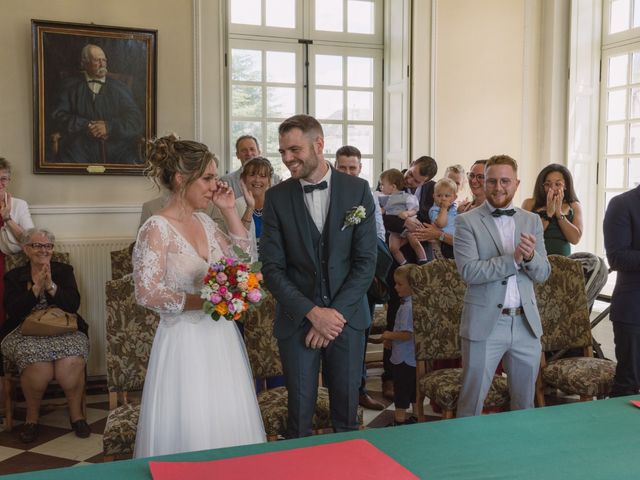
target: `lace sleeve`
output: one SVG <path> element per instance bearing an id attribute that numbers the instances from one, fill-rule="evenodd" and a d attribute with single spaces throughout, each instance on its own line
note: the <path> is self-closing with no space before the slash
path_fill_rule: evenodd
<path id="1" fill-rule="evenodd" d="M 252 235 L 249 231 L 247 237 L 241 237 L 231 234 L 227 235 L 211 218 L 205 215 L 207 225 L 212 229 L 214 238 L 224 256 L 236 256 L 233 250 L 233 246 L 236 245 L 250 255 L 252 261 L 257 261 L 257 251 L 255 239 L 255 233 Z"/>
<path id="2" fill-rule="evenodd" d="M 133 253 L 133 270 L 136 302 L 141 305 L 160 313 L 178 313 L 183 310 L 186 296 L 185 292 L 177 292 L 168 287 L 165 282 L 165 276 L 167 255 L 171 242 L 169 226 L 158 217 L 151 217 L 142 227 L 139 232 Z"/>

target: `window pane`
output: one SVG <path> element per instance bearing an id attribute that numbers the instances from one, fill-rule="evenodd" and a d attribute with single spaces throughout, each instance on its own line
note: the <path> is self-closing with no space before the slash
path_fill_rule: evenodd
<path id="1" fill-rule="evenodd" d="M 373 158 L 362 158 L 361 161 L 362 165 L 362 169 L 359 177 L 367 180 L 369 184 L 370 188 L 374 188 L 376 186 L 373 180 Z"/>
<path id="2" fill-rule="evenodd" d="M 606 188 L 618 188 L 623 187 L 624 181 L 624 164 L 625 160 L 622 158 L 607 158 L 606 161 Z"/>
<path id="3" fill-rule="evenodd" d="M 258 50 L 254 50 L 232 49 L 232 80 L 243 81 L 261 81 L 261 52 Z"/>
<path id="4" fill-rule="evenodd" d="M 269 156 L 268 159 L 271 163 L 274 169 L 274 173 L 279 175 L 283 181 L 284 180 L 289 179 L 291 175 L 289 171 L 283 163 L 280 156 Z"/>
<path id="5" fill-rule="evenodd" d="M 263 152 L 263 154 L 277 152 L 279 151 L 279 142 L 278 129 L 280 122 L 267 122 L 267 130 L 266 151 Z"/>
<path id="6" fill-rule="evenodd" d="M 268 82 L 283 83 L 295 83 L 296 79 L 296 54 L 293 52 L 288 52 L 266 51 L 266 79 Z"/>
<path id="7" fill-rule="evenodd" d="M 334 155 L 338 148 L 344 145 L 343 138 L 343 132 L 342 125 L 338 124 L 324 124 L 323 126 L 325 145 L 324 149 L 324 153 L 328 155 Z"/>
<path id="8" fill-rule="evenodd" d="M 612 199 L 620 193 L 621 192 L 606 192 L 605 195 L 605 212 L 611 200 Z"/>
<path id="9" fill-rule="evenodd" d="M 230 2 L 231 8 L 231 22 L 236 24 L 259 25 L 261 24 L 261 0 L 233 0 Z"/>
<path id="10" fill-rule="evenodd" d="M 259 117 L 262 113 L 262 100 L 261 87 L 246 86 L 232 85 L 232 116 L 236 117 L 240 116 Z"/>
<path id="11" fill-rule="evenodd" d="M 340 90 L 316 90 L 316 97 L 315 101 L 316 107 L 316 118 L 321 119 L 326 119 L 341 120 L 343 117 L 343 92 Z"/>
<path id="12" fill-rule="evenodd" d="M 630 117 L 635 118 L 640 117 L 640 88 L 631 88 L 631 94 Z"/>
<path id="13" fill-rule="evenodd" d="M 609 60 L 609 79 L 608 86 L 611 87 L 625 85 L 627 82 L 627 72 L 628 54 L 612 57 Z"/>
<path id="14" fill-rule="evenodd" d="M 347 116 L 348 120 L 373 121 L 373 92 L 352 91 L 348 91 L 347 104 Z"/>
<path id="15" fill-rule="evenodd" d="M 632 55 L 632 70 L 631 83 L 639 83 L 640 81 L 640 52 L 634 52 Z"/>
<path id="16" fill-rule="evenodd" d="M 349 33 L 370 34 L 374 34 L 374 5 L 373 1 L 367 0 L 349 0 L 348 3 L 347 30 Z"/>
<path id="17" fill-rule="evenodd" d="M 295 16 L 296 12 L 295 7 L 295 0 L 266 0 L 266 25 L 272 27 L 291 28 L 295 28 Z"/>
<path id="18" fill-rule="evenodd" d="M 342 56 L 328 55 L 316 55 L 315 58 L 316 63 L 315 66 L 316 85 L 326 85 L 339 86 L 343 85 L 343 77 Z"/>
<path id="19" fill-rule="evenodd" d="M 348 128 L 348 144 L 355 146 L 360 149 L 361 153 L 364 155 L 373 155 L 373 126 L 365 125 L 350 125 Z"/>
<path id="20" fill-rule="evenodd" d="M 630 9 L 630 4 L 629 0 L 611 0 L 610 24 L 609 33 L 615 33 L 629 29 Z"/>
<path id="21" fill-rule="evenodd" d="M 373 58 L 359 57 L 348 57 L 347 61 L 348 73 L 348 86 L 357 87 L 373 87 L 373 73 L 374 63 Z"/>
<path id="22" fill-rule="evenodd" d="M 319 31 L 324 31 L 343 32 L 343 0 L 315 0 L 315 29 Z"/>
<path id="23" fill-rule="evenodd" d="M 617 120 L 621 120 L 625 119 L 626 90 L 608 91 L 608 99 L 607 120 L 610 121 Z"/>
<path id="24" fill-rule="evenodd" d="M 640 153 L 640 123 L 634 123 L 630 125 L 629 132 L 629 152 L 634 153 Z"/>
<path id="25" fill-rule="evenodd" d="M 640 26 L 640 0 L 634 0 L 633 26 L 632 24 L 633 29 L 634 28 Z"/>
<path id="26" fill-rule="evenodd" d="M 624 144 L 625 130 L 624 125 L 608 125 L 607 129 L 606 150 L 607 154 L 620 154 L 624 153 Z"/>
<path id="27" fill-rule="evenodd" d="M 633 188 L 640 184 L 640 158 L 630 158 L 628 166 L 628 179 L 627 188 Z"/>
<path id="28" fill-rule="evenodd" d="M 296 103 L 295 88 L 279 87 L 267 87 L 267 117 L 281 117 L 286 118 L 295 114 L 296 110 Z"/>

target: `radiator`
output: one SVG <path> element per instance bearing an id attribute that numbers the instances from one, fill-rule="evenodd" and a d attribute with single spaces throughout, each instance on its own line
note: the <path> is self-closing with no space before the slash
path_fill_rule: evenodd
<path id="1" fill-rule="evenodd" d="M 106 376 L 106 318 L 105 295 L 105 282 L 111 279 L 111 273 L 110 252 L 126 247 L 135 239 L 129 238 L 104 238 L 102 239 L 83 239 L 79 240 L 61 239 L 56 241 L 56 250 L 69 253 L 81 297 L 80 313 L 89 325 L 90 350 L 88 364 L 88 376 Z"/>

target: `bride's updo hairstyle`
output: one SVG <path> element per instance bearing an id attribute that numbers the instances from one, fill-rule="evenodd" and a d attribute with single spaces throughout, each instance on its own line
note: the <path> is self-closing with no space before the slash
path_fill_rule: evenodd
<path id="1" fill-rule="evenodd" d="M 150 148 L 147 161 L 146 175 L 154 180 L 157 185 L 175 193 L 183 193 L 189 185 L 202 176 L 212 160 L 217 167 L 218 161 L 214 154 L 209 151 L 207 146 L 198 142 L 187 140 L 181 140 L 174 133 L 170 135 L 158 138 L 150 143 Z M 180 186 L 177 185 L 174 179 L 177 173 L 181 174 L 186 181 Z"/>

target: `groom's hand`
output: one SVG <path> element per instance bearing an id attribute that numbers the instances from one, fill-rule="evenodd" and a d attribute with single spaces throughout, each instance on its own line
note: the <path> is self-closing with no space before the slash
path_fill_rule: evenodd
<path id="1" fill-rule="evenodd" d="M 328 347 L 330 341 L 325 338 L 312 326 L 305 339 L 305 345 L 309 348 L 315 349 Z"/>
<path id="2" fill-rule="evenodd" d="M 321 336 L 330 341 L 333 340 L 341 333 L 346 321 L 340 312 L 332 308 L 327 308 L 315 306 L 307 315 L 314 328 Z"/>

